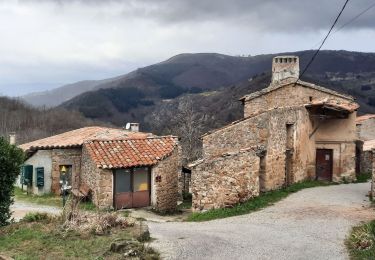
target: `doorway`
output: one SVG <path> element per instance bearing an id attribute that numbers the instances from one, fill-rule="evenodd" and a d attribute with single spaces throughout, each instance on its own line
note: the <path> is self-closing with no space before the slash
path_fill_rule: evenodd
<path id="1" fill-rule="evenodd" d="M 151 175 L 151 168 L 147 167 L 143 167 L 141 168 L 119 169 L 114 171 L 114 205 L 115 209 L 132 208 L 136 208 L 145 207 L 150 205 L 150 199 L 151 189 L 150 185 L 151 181 L 150 177 Z"/>
<path id="2" fill-rule="evenodd" d="M 316 152 L 316 179 L 319 180 L 332 181 L 333 161 L 333 150 L 331 149 L 317 149 Z"/>

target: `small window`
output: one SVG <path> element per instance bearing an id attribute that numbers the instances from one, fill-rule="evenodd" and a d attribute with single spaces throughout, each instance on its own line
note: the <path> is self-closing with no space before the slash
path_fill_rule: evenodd
<path id="1" fill-rule="evenodd" d="M 284 58 L 284 63 L 287 63 L 287 58 Z"/>
<path id="2" fill-rule="evenodd" d="M 313 101 L 313 97 L 311 96 L 309 96 L 309 101 L 312 102 Z"/>
<path id="3" fill-rule="evenodd" d="M 292 62 L 292 58 L 289 58 L 288 61 L 290 64 Z"/>

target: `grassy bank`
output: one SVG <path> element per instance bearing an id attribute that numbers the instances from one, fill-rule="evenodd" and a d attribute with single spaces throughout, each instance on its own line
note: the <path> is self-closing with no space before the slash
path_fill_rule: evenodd
<path id="1" fill-rule="evenodd" d="M 321 186 L 326 186 L 331 185 L 336 183 L 332 183 L 317 181 L 304 181 L 306 182 L 295 183 L 288 187 L 278 190 L 268 192 L 264 193 L 257 197 L 251 199 L 243 203 L 234 206 L 230 208 L 215 209 L 211 210 L 201 213 L 193 213 L 188 217 L 187 221 L 205 221 L 246 214 L 264 208 L 273 204 L 281 200 L 291 194 L 303 189 Z"/>
<path id="2" fill-rule="evenodd" d="M 19 187 L 15 187 L 14 194 L 15 200 L 20 201 L 37 204 L 44 205 L 59 207 L 62 207 L 62 199 L 61 197 L 51 193 L 47 194 L 39 195 L 27 194 L 27 192 L 26 191 L 22 191 Z"/>
<path id="3" fill-rule="evenodd" d="M 15 187 L 14 196 L 15 200 L 17 201 L 21 201 L 29 203 L 58 207 L 58 208 L 63 206 L 62 197 L 54 194 L 52 193 L 40 195 L 27 194 L 27 192 L 26 191 L 22 191 L 19 187 Z M 80 202 L 80 208 L 83 210 L 95 210 L 95 205 L 91 202 Z"/>
<path id="4" fill-rule="evenodd" d="M 350 255 L 350 259 L 356 260 L 375 259 L 375 220 L 371 221 L 371 222 L 357 226 L 352 229 L 350 234 L 346 241 L 346 245 Z"/>
<path id="5" fill-rule="evenodd" d="M 108 232 L 98 235 L 93 232 L 87 233 L 81 233 L 75 230 L 68 230 L 64 229 L 61 222 L 58 218 L 54 218 L 42 213 L 33 213 L 26 216 L 21 222 L 12 224 L 8 226 L 0 228 L 0 250 L 1 254 L 12 257 L 15 259 L 76 259 L 124 259 L 124 251 L 118 250 L 112 250 L 113 244 L 119 241 L 123 241 L 134 244 L 133 248 L 138 252 L 139 259 L 159 259 L 159 254 L 151 248 L 140 242 L 136 242 L 134 233 L 139 228 L 135 227 L 119 227 L 113 228 Z"/>

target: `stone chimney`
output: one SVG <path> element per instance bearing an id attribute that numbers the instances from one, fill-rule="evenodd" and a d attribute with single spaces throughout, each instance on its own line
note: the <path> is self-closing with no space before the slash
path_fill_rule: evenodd
<path id="1" fill-rule="evenodd" d="M 16 133 L 15 132 L 11 132 L 10 134 L 9 132 L 9 142 L 11 145 L 15 145 L 16 143 Z"/>
<path id="2" fill-rule="evenodd" d="M 125 130 L 128 130 L 132 132 L 139 132 L 139 128 L 140 124 L 138 123 L 127 123 L 125 128 L 127 129 Z"/>
<path id="3" fill-rule="evenodd" d="M 272 67 L 272 83 L 277 82 L 278 82 L 287 78 L 293 78 L 297 80 L 299 76 L 299 57 L 297 56 L 277 56 L 273 58 Z"/>

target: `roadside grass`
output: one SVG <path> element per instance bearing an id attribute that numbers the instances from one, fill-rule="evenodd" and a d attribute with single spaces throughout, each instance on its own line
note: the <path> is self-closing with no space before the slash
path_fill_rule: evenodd
<path id="1" fill-rule="evenodd" d="M 40 195 L 29 194 L 18 187 L 15 187 L 14 194 L 15 200 L 20 201 L 41 205 L 51 206 L 59 208 L 62 208 L 63 204 L 62 199 L 62 197 L 55 194 L 51 193 Z M 90 201 L 81 201 L 79 205 L 80 209 L 88 211 L 92 211 L 96 209 L 95 205 Z"/>
<path id="2" fill-rule="evenodd" d="M 364 172 L 366 173 L 361 173 L 356 176 L 357 178 L 356 183 L 365 183 L 369 181 L 371 178 L 372 180 L 372 173 L 370 172 Z"/>
<path id="3" fill-rule="evenodd" d="M 187 221 L 197 222 L 217 219 L 246 214 L 256 211 L 271 205 L 281 200 L 291 194 L 299 191 L 303 189 L 315 187 L 322 186 L 336 185 L 337 183 L 317 181 L 306 181 L 302 182 L 293 184 L 288 187 L 264 193 L 257 197 L 251 199 L 243 203 L 238 204 L 230 208 L 213 209 L 205 212 L 199 213 L 192 213 L 187 219 Z"/>
<path id="4" fill-rule="evenodd" d="M 78 232 L 73 230 L 65 231 L 61 228 L 61 220 L 55 217 L 49 216 L 43 213 L 34 213 L 19 222 L 0 228 L 0 253 L 18 260 L 25 259 L 31 260 L 44 259 L 124 259 L 123 253 L 119 252 L 117 253 L 110 250 L 111 244 L 117 241 L 131 241 L 134 237 L 131 228 L 120 228 L 113 230 L 107 234 L 100 235 L 90 234 L 83 235 Z M 141 252 L 140 259 L 160 259 L 159 254 L 151 248 L 141 242 L 137 249 Z"/>
<path id="5" fill-rule="evenodd" d="M 18 187 L 15 187 L 14 194 L 15 199 L 19 201 L 22 201 L 31 203 L 35 204 L 52 206 L 57 207 L 62 207 L 62 199 L 61 197 L 51 193 L 40 195 L 27 194 L 27 192 L 22 190 Z"/>
<path id="6" fill-rule="evenodd" d="M 353 227 L 349 236 L 345 242 L 347 248 L 351 259 L 354 260 L 375 259 L 375 220 L 372 220 L 371 222 L 359 225 L 360 226 Z"/>

